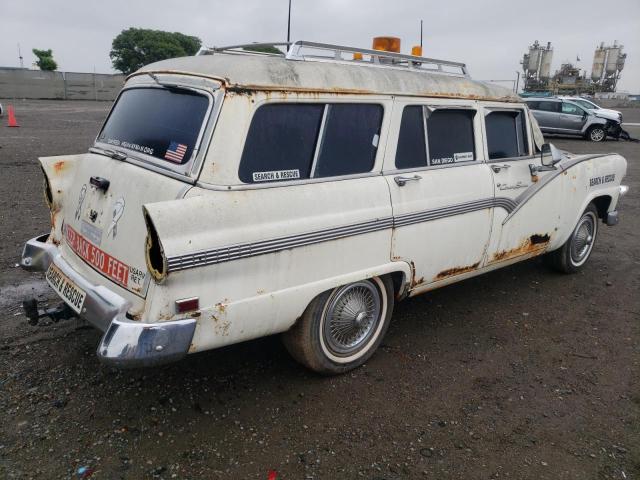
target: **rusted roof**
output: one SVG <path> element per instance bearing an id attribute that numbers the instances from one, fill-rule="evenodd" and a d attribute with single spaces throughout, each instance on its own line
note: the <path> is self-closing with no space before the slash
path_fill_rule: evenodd
<path id="1" fill-rule="evenodd" d="M 300 61 L 268 56 L 238 55 L 217 53 L 216 54 L 177 58 L 161 61 L 143 67 L 139 72 L 179 72 L 225 80 L 227 87 L 245 89 L 353 93 L 406 95 L 480 99 L 517 102 L 521 100 L 511 90 L 497 85 L 473 80 L 468 77 L 447 74 L 409 71 L 381 66 L 369 66 L 346 63 Z"/>

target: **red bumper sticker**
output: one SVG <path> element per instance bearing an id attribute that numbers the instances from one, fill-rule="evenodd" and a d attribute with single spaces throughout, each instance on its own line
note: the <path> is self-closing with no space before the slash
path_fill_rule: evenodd
<path id="1" fill-rule="evenodd" d="M 65 239 L 70 248 L 91 266 L 113 281 L 126 288 L 139 293 L 144 283 L 144 278 L 139 269 L 129 266 L 108 254 L 87 240 L 70 226 L 65 224 L 64 229 Z"/>

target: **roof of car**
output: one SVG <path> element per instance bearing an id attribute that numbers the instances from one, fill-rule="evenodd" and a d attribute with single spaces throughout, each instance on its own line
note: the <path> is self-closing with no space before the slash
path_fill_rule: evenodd
<path id="1" fill-rule="evenodd" d="M 509 89 L 494 84 L 473 80 L 467 76 L 433 72 L 413 71 L 385 66 L 361 65 L 350 63 L 291 60 L 276 56 L 223 54 L 217 53 L 213 55 L 203 55 L 170 59 L 147 65 L 132 75 L 138 75 L 146 72 L 163 73 L 185 73 L 222 80 L 229 89 L 268 90 L 343 93 L 386 94 L 491 100 L 513 102 L 522 102 L 520 98 Z"/>

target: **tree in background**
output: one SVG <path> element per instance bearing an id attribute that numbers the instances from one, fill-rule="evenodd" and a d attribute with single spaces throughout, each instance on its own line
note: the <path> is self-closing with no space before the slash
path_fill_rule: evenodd
<path id="1" fill-rule="evenodd" d="M 113 41 L 110 56 L 114 68 L 125 74 L 129 74 L 150 63 L 170 58 L 193 55 L 200 49 L 201 41 L 198 37 L 189 36 L 176 32 L 168 32 L 157 30 L 130 28 L 121 32 Z"/>
<path id="2" fill-rule="evenodd" d="M 32 52 L 38 59 L 35 63 L 41 70 L 46 71 L 53 71 L 57 69 L 57 64 L 53 58 L 51 49 L 45 50 L 33 49 Z"/>

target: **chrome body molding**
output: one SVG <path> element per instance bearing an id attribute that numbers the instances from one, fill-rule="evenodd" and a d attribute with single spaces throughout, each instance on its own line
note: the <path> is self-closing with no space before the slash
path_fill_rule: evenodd
<path id="1" fill-rule="evenodd" d="M 82 311 L 79 316 L 104 333 L 97 352 L 100 359 L 105 364 L 121 367 L 136 367 L 156 365 L 171 362 L 184 357 L 188 353 L 195 329 L 196 319 L 151 323 L 129 320 L 126 315 L 131 303 L 103 285 L 93 285 L 70 266 L 62 257 L 57 246 L 47 242 L 49 233 L 30 240 L 25 244 L 20 264 L 27 271 L 46 271 L 52 263 L 76 285 L 86 293 Z"/>
<path id="2" fill-rule="evenodd" d="M 356 224 L 332 228 L 301 234 L 286 236 L 268 240 L 231 245 L 167 258 L 167 267 L 169 272 L 182 270 L 236 260 L 324 242 L 342 238 L 420 223 L 490 208 L 503 208 L 510 214 L 517 206 L 516 202 L 508 198 L 498 197 L 469 202 L 398 216 L 381 218 Z"/>
<path id="3" fill-rule="evenodd" d="M 582 156 L 564 163 L 562 162 L 558 163 L 557 168 L 546 175 L 537 182 L 533 184 L 519 195 L 515 200 L 516 206 L 503 221 L 504 226 L 523 206 L 543 189 L 547 185 L 561 174 L 570 168 L 583 162 L 597 158 L 615 154 L 611 153 L 607 153 L 605 154 L 595 154 Z"/>

